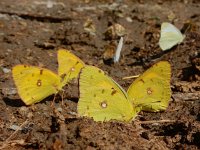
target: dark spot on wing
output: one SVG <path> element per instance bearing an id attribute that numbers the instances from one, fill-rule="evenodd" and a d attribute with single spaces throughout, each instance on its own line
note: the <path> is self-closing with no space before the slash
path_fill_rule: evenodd
<path id="1" fill-rule="evenodd" d="M 96 97 L 96 94 L 94 94 L 94 97 Z"/>
<path id="2" fill-rule="evenodd" d="M 142 79 L 138 80 L 143 83 L 144 83 L 144 80 Z"/>
<path id="3" fill-rule="evenodd" d="M 78 60 L 75 65 L 78 65 L 79 64 Z"/>
<path id="4" fill-rule="evenodd" d="M 28 65 L 24 65 L 24 68 L 28 67 L 26 66 Z"/>
<path id="5" fill-rule="evenodd" d="M 147 94 L 150 95 L 154 92 L 153 91 L 151 88 L 147 88 Z"/>
<path id="6" fill-rule="evenodd" d="M 66 73 L 63 74 L 59 77 L 61 78 L 61 82 L 63 82 L 64 78 L 65 80 L 66 74 Z"/>
<path id="7" fill-rule="evenodd" d="M 115 91 L 114 89 L 111 93 L 112 96 L 117 93 L 116 89 Z"/>
<path id="8" fill-rule="evenodd" d="M 104 89 L 100 92 L 102 92 L 102 94 L 106 91 Z"/>
<path id="9" fill-rule="evenodd" d="M 42 85 L 42 81 L 40 79 L 37 81 L 37 85 L 38 87 Z"/>
<path id="10" fill-rule="evenodd" d="M 123 118 L 127 117 L 123 114 L 121 114 L 121 117 Z"/>
<path id="11" fill-rule="evenodd" d="M 44 74 L 43 73 L 43 69 L 40 70 L 40 75 Z"/>
<path id="12" fill-rule="evenodd" d="M 77 60 L 75 64 L 70 70 L 73 71 L 71 72 L 75 71 L 75 66 L 79 64 L 79 62 Z"/>
<path id="13" fill-rule="evenodd" d="M 105 100 L 101 102 L 100 101 L 100 106 L 103 108 L 107 108 L 107 101 Z"/>
<path id="14" fill-rule="evenodd" d="M 32 77 L 34 77 L 34 73 L 32 73 Z"/>
<path id="15" fill-rule="evenodd" d="M 23 89 L 26 91 L 28 91 L 28 88 Z"/>
<path id="16" fill-rule="evenodd" d="M 73 66 L 70 70 L 71 72 L 75 71 L 75 68 Z"/>

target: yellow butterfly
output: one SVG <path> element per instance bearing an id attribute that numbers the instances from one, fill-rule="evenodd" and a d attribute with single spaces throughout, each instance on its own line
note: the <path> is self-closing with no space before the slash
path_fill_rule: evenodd
<path id="1" fill-rule="evenodd" d="M 133 82 L 128 89 L 127 93 L 130 97 L 132 102 L 138 107 L 142 107 L 140 108 L 145 111 L 155 112 L 159 111 L 164 110 L 167 108 L 171 95 L 170 81 L 171 75 L 171 68 L 169 62 L 165 61 L 160 61 L 154 65 L 146 71 Z"/>
<path id="2" fill-rule="evenodd" d="M 80 94 L 80 98 L 78 104 L 78 114 L 81 116 L 86 116 L 91 117 L 96 121 L 108 121 L 112 119 L 124 121 L 129 121 L 136 116 L 137 113 L 130 100 L 126 92 L 112 79 L 105 75 L 105 73 L 101 70 L 100 69 L 93 66 L 87 66 L 82 69 L 80 76 L 79 82 Z"/>
<path id="3" fill-rule="evenodd" d="M 77 57 L 73 54 L 66 50 L 62 49 L 58 50 L 58 74 L 55 73 L 47 69 L 42 68 L 34 66 L 22 65 L 17 65 L 13 67 L 12 72 L 13 78 L 15 83 L 18 90 L 18 93 L 21 98 L 26 105 L 30 105 L 39 102 L 45 98 L 53 94 L 55 94 L 62 90 L 62 87 L 68 83 L 71 80 L 78 77 L 80 70 L 84 65 L 84 63 Z"/>
<path id="4" fill-rule="evenodd" d="M 169 63 L 165 61 L 161 61 L 149 69 L 134 82 L 129 88 L 127 93 L 123 90 L 121 86 L 117 84 L 114 80 L 105 75 L 103 71 L 93 66 L 85 66 L 82 70 L 80 76 L 79 82 L 80 90 L 80 98 L 78 104 L 78 115 L 83 116 L 92 117 L 96 121 L 107 121 L 112 120 L 127 121 L 131 121 L 137 114 L 140 110 L 155 111 L 166 109 L 170 98 L 170 67 Z"/>

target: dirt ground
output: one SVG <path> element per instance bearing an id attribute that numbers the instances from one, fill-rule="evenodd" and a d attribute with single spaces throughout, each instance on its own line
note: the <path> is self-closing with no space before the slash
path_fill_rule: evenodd
<path id="1" fill-rule="evenodd" d="M 30 1 L 26 0 L 1 0 L 0 3 L 0 149 L 51 149 L 55 150 L 66 149 L 85 149 L 89 150 L 98 149 L 134 149 L 138 150 L 151 149 L 200 149 L 200 1 L 196 0 L 155 0 L 151 1 L 145 0 L 79 0 L 75 1 L 71 0 L 34 0 Z M 105 123 L 95 122 L 92 119 L 76 117 L 78 97 L 78 89 L 77 85 L 70 84 L 66 89 L 64 101 L 64 105 L 61 105 L 61 99 L 58 95 L 53 109 L 51 106 L 53 95 L 41 102 L 31 106 L 25 106 L 19 97 L 11 75 L 11 68 L 17 64 L 26 64 L 44 67 L 54 71 L 57 71 L 57 60 L 56 56 L 58 48 L 66 48 L 79 57 L 87 64 L 96 66 L 105 71 L 124 88 L 127 89 L 134 79 L 126 80 L 122 80 L 123 77 L 140 74 L 153 64 L 161 60 L 167 60 L 171 63 L 172 69 L 172 76 L 171 83 L 172 95 L 169 106 L 165 112 L 154 113 L 142 112 L 130 123 L 126 123 L 115 121 Z M 163 21 L 171 22 L 184 31 L 186 36 L 183 43 L 166 52 L 162 52 L 158 45 L 160 30 L 160 26 Z M 122 56 L 119 62 L 115 64 L 108 62 L 110 56 L 104 50 L 114 47 L 120 38 L 114 34 L 108 37 L 105 33 L 109 26 L 117 23 L 122 25 L 126 32 L 125 41 L 122 52 Z"/>

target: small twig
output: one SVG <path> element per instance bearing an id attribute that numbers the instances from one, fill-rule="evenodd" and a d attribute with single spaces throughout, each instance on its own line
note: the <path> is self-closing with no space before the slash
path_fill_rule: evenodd
<path id="1" fill-rule="evenodd" d="M 5 142 L 8 142 L 19 130 L 20 129 L 28 123 L 28 119 L 22 123 L 17 130 L 16 130 L 11 134 L 9 138 L 7 138 Z"/>
<path id="2" fill-rule="evenodd" d="M 137 78 L 141 75 L 135 75 L 133 76 L 124 77 L 121 79 L 125 80 L 128 79 Z"/>
<path id="3" fill-rule="evenodd" d="M 151 120 L 149 121 L 139 121 L 136 123 L 143 124 L 148 124 L 161 123 L 168 123 L 177 122 L 174 120 Z"/>
<path id="4" fill-rule="evenodd" d="M 0 148 L 1 149 L 5 148 L 10 142 L 11 139 L 16 135 L 19 130 L 20 129 L 28 123 L 28 119 L 22 123 L 17 130 L 16 130 L 8 137 Z"/>
<path id="5" fill-rule="evenodd" d="M 181 100 L 181 101 L 185 100 L 183 101 L 193 101 L 200 100 L 200 92 L 195 92 L 197 93 L 174 93 L 172 96 L 175 101 Z"/>

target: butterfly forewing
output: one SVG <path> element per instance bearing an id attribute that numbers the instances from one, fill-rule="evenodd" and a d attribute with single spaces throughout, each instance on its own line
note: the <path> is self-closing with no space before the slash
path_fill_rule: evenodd
<path id="1" fill-rule="evenodd" d="M 105 73 L 101 70 L 95 67 L 91 66 L 86 66 L 86 67 L 82 69 L 79 82 L 80 86 L 80 98 L 78 104 L 78 112 L 80 116 L 86 116 L 91 117 L 96 121 L 105 121 L 114 120 L 129 121 L 133 118 L 134 118 L 136 114 L 134 108 L 128 99 L 126 94 L 119 85 L 115 83 L 112 79 L 105 75 Z"/>
<path id="2" fill-rule="evenodd" d="M 77 78 L 80 72 L 81 68 L 83 68 L 84 64 L 85 63 L 76 56 L 69 51 L 63 49 L 59 49 L 61 50 L 58 50 L 58 74 L 61 78 L 62 80 L 62 84 L 64 85 L 68 83 L 71 79 L 76 78 Z"/>
<path id="3" fill-rule="evenodd" d="M 37 67 L 24 65 L 18 65 L 14 67 L 13 66 L 12 72 L 13 78 L 17 87 L 19 95 L 26 105 L 29 105 L 40 101 L 49 96 L 58 92 L 62 87 L 60 82 L 60 78 L 56 74 L 49 70 Z"/>

